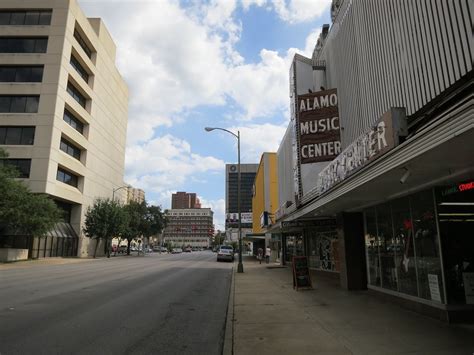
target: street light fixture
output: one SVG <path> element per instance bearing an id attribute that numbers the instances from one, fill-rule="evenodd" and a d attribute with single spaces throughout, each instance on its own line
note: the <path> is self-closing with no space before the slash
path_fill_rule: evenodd
<path id="1" fill-rule="evenodd" d="M 129 188 L 129 185 L 126 185 L 113 189 L 112 200 L 112 201 L 116 200 L 114 199 L 115 195 L 115 192 L 119 191 L 121 189 L 125 188 Z"/>
<path id="2" fill-rule="evenodd" d="M 221 130 L 226 132 L 232 135 L 237 138 L 238 156 L 238 185 L 237 194 L 238 204 L 237 202 L 238 208 L 238 231 L 239 249 L 239 253 L 238 258 L 239 256 L 238 264 L 237 273 L 243 273 L 242 252 L 242 246 L 241 223 L 241 180 L 240 157 L 240 131 L 237 131 L 237 134 L 233 133 L 233 132 L 223 128 L 215 127 L 205 127 L 205 131 L 209 132 L 215 130 Z"/>

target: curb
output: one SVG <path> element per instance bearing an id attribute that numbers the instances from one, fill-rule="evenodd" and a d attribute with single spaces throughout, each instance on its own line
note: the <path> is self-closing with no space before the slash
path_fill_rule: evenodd
<path id="1" fill-rule="evenodd" d="M 225 331 L 223 348 L 222 353 L 224 355 L 233 355 L 234 335 L 234 305 L 235 283 L 235 269 L 236 268 L 232 267 L 231 280 L 231 284 L 230 288 L 228 305 L 226 319 Z"/>

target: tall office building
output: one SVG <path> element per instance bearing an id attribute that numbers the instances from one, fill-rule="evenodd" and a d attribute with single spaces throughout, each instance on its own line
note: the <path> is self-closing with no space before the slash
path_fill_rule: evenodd
<path id="1" fill-rule="evenodd" d="M 209 208 L 192 208 L 190 209 L 174 209 L 166 210 L 165 213 L 168 223 L 163 233 L 163 239 L 165 243 L 169 243 L 175 247 L 183 247 L 190 246 L 194 248 L 208 248 L 210 244 L 210 238 L 213 234 L 214 230 L 213 219 L 213 211 Z"/>
<path id="2" fill-rule="evenodd" d="M 81 231 L 86 210 L 96 197 L 111 197 L 113 189 L 123 185 L 128 102 L 128 89 L 115 65 L 116 46 L 100 18 L 86 18 L 75 0 L 2 0 L 0 12 L 0 146 L 9 153 L 9 163 L 18 166 L 21 172 L 21 177 L 34 193 L 47 193 L 65 212 L 64 221 L 44 238 L 1 236 L 0 246 L 5 245 L 28 249 L 30 258 L 66 255 L 88 256 L 94 244 L 84 237 Z M 115 196 L 121 197 L 127 191 L 123 190 Z"/>
<path id="3" fill-rule="evenodd" d="M 130 186 L 127 189 L 127 203 L 130 203 L 131 201 L 139 203 L 141 203 L 145 201 L 145 194 L 144 190 L 138 188 L 134 188 Z"/>
<path id="4" fill-rule="evenodd" d="M 226 221 L 225 226 L 228 239 L 232 241 L 238 241 L 238 168 L 237 164 L 226 164 Z M 241 164 L 241 200 L 241 218 L 242 238 L 248 233 L 252 233 L 252 206 L 253 186 L 258 167 L 258 164 Z"/>
<path id="5" fill-rule="evenodd" d="M 201 208 L 200 200 L 199 199 L 195 193 L 179 192 L 175 192 L 177 193 L 172 194 L 172 209 L 182 209 L 197 208 Z"/>

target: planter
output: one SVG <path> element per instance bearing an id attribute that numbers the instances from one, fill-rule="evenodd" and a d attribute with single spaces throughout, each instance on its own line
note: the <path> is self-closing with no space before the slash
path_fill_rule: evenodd
<path id="1" fill-rule="evenodd" d="M 6 248 L 0 248 L 0 262 L 9 262 L 23 260 L 27 260 L 28 258 L 28 249 Z"/>

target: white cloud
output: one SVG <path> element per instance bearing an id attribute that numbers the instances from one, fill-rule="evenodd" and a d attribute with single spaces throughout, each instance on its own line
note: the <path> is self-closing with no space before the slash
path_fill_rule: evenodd
<path id="1" fill-rule="evenodd" d="M 329 7 L 332 0 L 259 0 L 242 0 L 243 8 L 246 10 L 253 5 L 261 7 L 264 6 L 268 9 L 275 11 L 282 20 L 291 23 L 295 23 L 311 21 L 321 16 Z"/>

